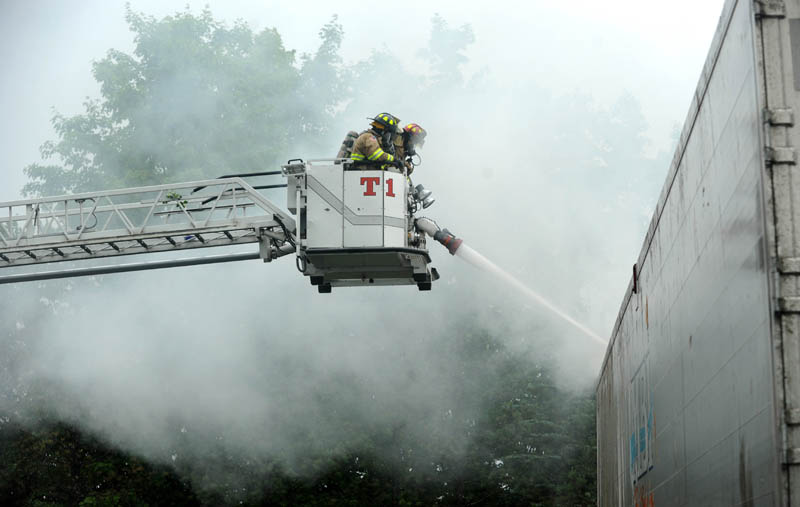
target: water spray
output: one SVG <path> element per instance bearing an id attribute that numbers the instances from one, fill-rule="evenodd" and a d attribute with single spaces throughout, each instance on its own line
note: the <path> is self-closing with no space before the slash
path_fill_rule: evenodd
<path id="1" fill-rule="evenodd" d="M 451 255 L 457 256 L 476 267 L 494 275 L 516 288 L 521 292 L 579 330 L 586 335 L 602 345 L 606 345 L 608 343 L 587 327 L 576 320 L 542 296 L 528 287 L 516 278 L 495 264 L 467 245 L 460 239 L 446 229 L 441 229 L 434 221 L 427 218 L 422 217 L 417 219 L 415 223 L 417 228 L 427 234 L 447 248 Z"/>

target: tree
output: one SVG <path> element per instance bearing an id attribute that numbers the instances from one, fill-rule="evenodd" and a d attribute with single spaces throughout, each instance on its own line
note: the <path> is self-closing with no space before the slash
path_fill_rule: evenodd
<path id="1" fill-rule="evenodd" d="M 132 55 L 113 49 L 93 67 L 94 76 L 101 86 L 101 99 L 86 101 L 84 114 L 68 117 L 56 113 L 52 121 L 59 139 L 45 143 L 40 152 L 49 165 L 33 164 L 24 169 L 31 181 L 23 188 L 27 195 L 55 195 L 74 191 L 153 184 L 171 181 L 215 177 L 225 173 L 263 170 L 286 158 L 290 146 L 326 130 L 345 89 L 341 84 L 339 48 L 343 33 L 335 18 L 320 31 L 321 45 L 316 55 L 305 55 L 298 67 L 295 52 L 284 48 L 280 35 L 273 28 L 254 33 L 246 23 L 238 22 L 231 27 L 215 20 L 208 8 L 196 16 L 188 10 L 160 19 L 127 10 L 126 19 L 136 41 Z"/>
<path id="2" fill-rule="evenodd" d="M 467 47 L 476 41 L 471 25 L 463 25 L 456 29 L 450 28 L 444 18 L 440 14 L 435 14 L 431 21 L 432 25 L 431 35 L 429 40 L 428 47 L 420 51 L 420 55 L 426 58 L 430 65 L 432 73 L 432 82 L 439 86 L 447 87 L 463 83 L 461 68 L 469 59 L 464 53 Z"/>
<path id="3" fill-rule="evenodd" d="M 0 457 L 6 466 L 0 469 L 0 502 L 4 505 L 70 505 L 93 506 L 143 505 L 199 505 L 198 501 L 190 486 L 168 467 L 161 465 L 153 465 L 139 458 L 109 448 L 97 440 L 63 424 L 57 424 L 32 430 L 20 430 L 16 433 L 0 432 Z"/>

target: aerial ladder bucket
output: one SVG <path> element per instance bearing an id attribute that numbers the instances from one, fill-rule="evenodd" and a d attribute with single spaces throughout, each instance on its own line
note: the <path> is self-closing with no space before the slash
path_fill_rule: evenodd
<path id="1" fill-rule="evenodd" d="M 287 203 L 289 211 L 294 213 L 298 229 L 296 242 L 298 267 L 321 292 L 328 292 L 335 286 L 417 285 L 420 290 L 430 290 L 432 281 L 438 278 L 436 270 L 429 267 L 431 260 L 425 244 L 425 237 L 415 227 L 413 213 L 417 206 L 406 173 L 396 169 L 358 168 L 348 159 L 330 160 L 292 161 L 282 167 L 287 179 Z"/>

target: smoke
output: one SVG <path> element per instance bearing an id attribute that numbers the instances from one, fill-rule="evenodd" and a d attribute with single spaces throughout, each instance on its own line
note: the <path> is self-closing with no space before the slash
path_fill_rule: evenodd
<path id="1" fill-rule="evenodd" d="M 484 417 L 476 400 L 486 386 L 482 377 L 491 366 L 471 367 L 456 352 L 464 326 L 454 321 L 463 317 L 438 298 L 409 297 L 408 291 L 378 288 L 371 292 L 345 291 L 328 296 L 318 295 L 284 258 L 278 264 L 240 263 L 223 270 L 196 268 L 75 282 L 68 294 L 56 300 L 40 301 L 38 312 L 19 317 L 19 327 L 33 335 L 14 367 L 26 387 L 0 406 L 32 421 L 44 415 L 75 424 L 131 452 L 181 467 L 228 455 L 274 460 L 294 473 L 310 473 L 308 457 L 338 455 L 358 449 L 365 435 L 391 433 L 385 448 L 378 442 L 378 450 L 400 466 L 402 450 L 413 450 L 427 467 L 438 455 L 457 456 L 468 442 L 467 427 Z"/>
<path id="2" fill-rule="evenodd" d="M 481 381 L 492 376 L 495 365 L 471 365 L 459 349 L 468 330 L 485 330 L 514 352 L 535 362 L 549 360 L 561 386 L 566 390 L 585 389 L 595 380 L 604 351 L 579 331 L 432 243 L 431 255 L 442 276 L 429 294 L 412 287 L 341 289 L 320 296 L 294 268 L 290 258 L 266 265 L 256 262 L 153 272 L 2 289 L 2 380 L 0 428 L 10 415 L 33 420 L 43 413 L 77 424 L 125 449 L 178 466 L 223 453 L 275 460 L 297 473 L 306 473 L 304 457 L 343 453 L 358 448 L 360 436 L 383 430 L 394 435 L 383 451 L 402 462 L 399 449 L 414 445 L 419 455 L 458 455 L 470 441 L 469 426 L 486 415 L 477 400 Z M 601 103 L 589 94 L 544 88 L 536 71 L 513 76 L 493 74 L 480 60 L 458 65 L 459 56 L 483 53 L 482 36 L 492 41 L 496 35 L 441 22 L 437 55 L 422 70 L 408 64 L 426 56 L 413 49 L 372 45 L 373 74 L 354 76 L 355 97 L 342 106 L 335 127 L 323 137 L 290 146 L 284 158 L 333 157 L 345 132 L 367 127 L 365 117 L 387 110 L 407 122 L 418 122 L 430 132 L 413 180 L 433 190 L 438 202 L 425 212 L 506 271 L 607 339 L 668 163 L 665 153 L 653 154 L 647 143 L 648 125 L 635 98 L 618 90 L 614 100 Z M 187 99 L 185 111 L 171 110 L 171 117 L 200 114 Z M 282 205 L 284 197 L 276 191 L 269 196 Z M 217 153 L 217 165 L 231 154 Z M 302 110 L 308 104 L 285 104 Z M 303 32 L 315 35 L 317 25 Z"/>

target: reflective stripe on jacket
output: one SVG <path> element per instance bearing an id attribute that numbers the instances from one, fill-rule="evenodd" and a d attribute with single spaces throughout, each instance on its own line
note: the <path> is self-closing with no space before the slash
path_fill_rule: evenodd
<path id="1" fill-rule="evenodd" d="M 381 147 L 378 139 L 371 131 L 365 131 L 355 141 L 351 155 L 351 159 L 358 161 L 385 162 L 389 163 L 394 162 L 395 157 L 389 153 L 385 152 Z"/>

